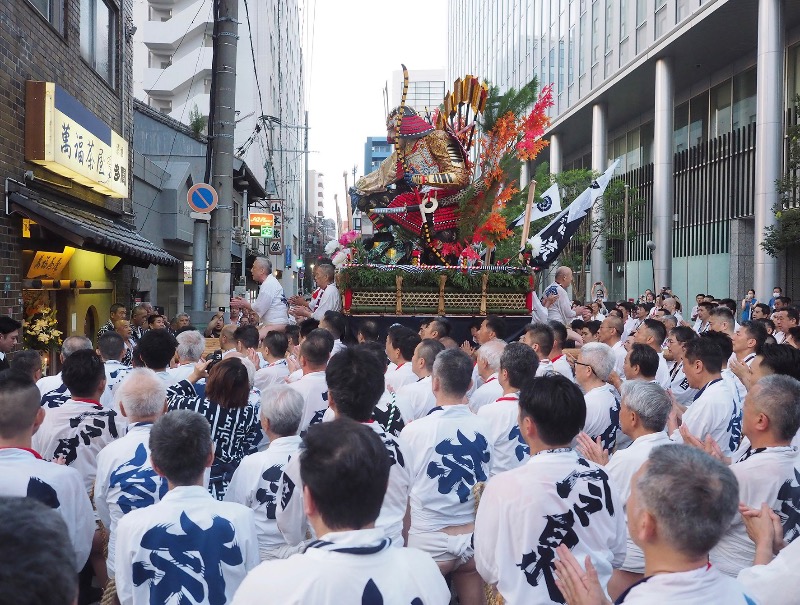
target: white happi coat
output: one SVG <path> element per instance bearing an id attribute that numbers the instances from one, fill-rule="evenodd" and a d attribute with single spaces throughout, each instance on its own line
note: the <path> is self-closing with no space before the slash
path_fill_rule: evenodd
<path id="1" fill-rule="evenodd" d="M 235 502 L 246 506 L 254 511 L 260 557 L 263 561 L 275 549 L 287 544 L 277 527 L 276 514 L 280 496 L 279 486 L 283 470 L 290 458 L 298 452 L 302 439 L 298 436 L 286 436 L 273 440 L 265 451 L 256 453 L 245 457 L 234 474 L 224 498 L 226 502 Z"/>
<path id="2" fill-rule="evenodd" d="M 675 364 L 670 371 L 670 389 L 676 400 L 679 404 L 685 407 L 691 406 L 698 390 L 690 387 L 683 368 L 683 361 Z"/>
<path id="3" fill-rule="evenodd" d="M 401 433 L 400 442 L 407 454 L 406 460 L 411 472 L 412 486 L 410 495 L 411 517 L 410 534 L 436 532 L 447 527 L 472 523 L 474 519 L 474 497 L 472 491 L 475 484 L 488 479 L 492 457 L 492 445 L 489 440 L 489 431 L 485 420 L 473 414 L 466 405 L 449 405 L 443 408 L 437 406 L 425 417 L 406 426 Z"/>
<path id="4" fill-rule="evenodd" d="M 662 352 L 657 353 L 659 359 L 659 363 L 655 378 L 655 382 L 659 384 L 664 390 L 670 389 L 671 379 L 668 366 Z"/>
<path id="5" fill-rule="evenodd" d="M 607 383 L 592 389 L 584 394 L 586 409 L 586 418 L 583 430 L 594 440 L 599 436 L 604 449 L 612 451 L 616 442 L 616 437 L 619 425 L 620 402 L 613 387 Z"/>
<path id="6" fill-rule="evenodd" d="M 624 347 L 624 340 L 619 340 L 611 347 L 615 360 L 614 370 L 620 377 L 624 379 L 624 362 L 627 355 L 627 352 Z"/>
<path id="7" fill-rule="evenodd" d="M 492 448 L 493 457 L 490 472 L 490 477 L 520 466 L 529 460 L 530 448 L 522 437 L 518 423 L 519 411 L 519 392 L 504 394 L 494 402 L 480 408 L 477 415 L 487 423 L 489 441 Z"/>
<path id="8" fill-rule="evenodd" d="M 434 407 L 436 400 L 432 390 L 432 377 L 428 376 L 411 383 L 407 384 L 400 388 L 396 393 L 395 403 L 399 409 L 406 424 L 423 417 Z"/>
<path id="9" fill-rule="evenodd" d="M 748 594 L 754 598 L 757 602 L 772 605 L 796 605 L 797 597 L 800 592 L 800 575 L 796 572 L 800 564 L 800 540 L 794 540 L 789 545 L 782 549 L 774 560 L 766 565 L 756 565 L 745 569 L 740 572 L 737 579 L 744 587 Z"/>
<path id="10" fill-rule="evenodd" d="M 389 478 L 385 496 L 375 526 L 383 530 L 385 536 L 392 539 L 394 546 L 403 547 L 402 529 L 404 517 L 407 509 L 411 480 L 407 449 L 393 437 L 385 432 L 376 421 L 366 423 L 381 438 L 391 462 Z M 303 509 L 303 485 L 300 473 L 299 456 L 293 456 L 285 466 L 279 487 L 280 499 L 277 510 L 277 525 L 288 544 L 295 545 L 305 539 L 307 522 Z"/>
<path id="11" fill-rule="evenodd" d="M 493 402 L 503 394 L 503 388 L 500 384 L 498 378 L 498 373 L 494 372 L 485 381 L 469 398 L 469 408 L 473 413 L 477 413 L 480 408 L 488 404 Z"/>
<path id="12" fill-rule="evenodd" d="M 97 454 L 108 444 L 123 434 L 126 423 L 112 410 L 106 409 L 98 404 L 70 399 L 61 406 L 47 409 L 43 423 L 33 437 L 33 448 L 49 461 L 63 455 L 67 464 L 80 472 L 83 478 L 86 492 L 90 493 L 94 485 L 97 466 Z"/>
<path id="13" fill-rule="evenodd" d="M 422 605 L 449 605 L 450 592 L 440 571 L 429 555 L 413 548 L 392 548 L 380 528 L 327 533 L 319 540 L 312 542 L 304 554 L 297 554 L 287 559 L 265 562 L 249 573 L 236 594 L 232 605 L 250 605 L 267 601 L 282 605 L 343 604 Z"/>
<path id="14" fill-rule="evenodd" d="M 619 567 L 625 556 L 625 514 L 616 489 L 603 468 L 578 456 L 572 449 L 566 448 L 542 452 L 533 456 L 524 466 L 496 476 L 486 485 L 477 513 L 474 535 L 475 561 L 479 573 L 487 583 L 494 584 L 507 603 L 533 605 L 565 602 L 554 581 L 555 548 L 562 543 L 566 544 L 580 562 L 590 555 L 602 586 L 606 586 L 614 567 Z"/>
<path id="15" fill-rule="evenodd" d="M 114 399 L 114 388 L 125 378 L 132 368 L 116 360 L 104 361 L 104 367 L 106 379 L 106 386 L 104 391 L 100 398 L 100 402 L 103 407 L 111 409 L 120 414 L 119 404 Z"/>
<path id="16" fill-rule="evenodd" d="M 9 447 L 0 449 L 0 497 L 29 497 L 39 501 L 57 511 L 64 519 L 75 555 L 75 568 L 77 573 L 83 568 L 89 556 L 96 525 L 91 504 L 80 473 L 75 469 L 45 461 L 33 450 Z"/>
<path id="17" fill-rule="evenodd" d="M 662 605 L 666 604 L 697 605 L 723 604 L 728 605 L 756 605 L 756 602 L 747 595 L 744 588 L 737 581 L 722 574 L 713 565 L 705 565 L 697 569 L 685 572 L 663 573 L 647 577 L 635 584 L 619 597 L 615 603 L 627 605 Z M 765 604 L 774 605 L 771 601 Z"/>
<path id="18" fill-rule="evenodd" d="M 412 364 L 409 362 L 404 362 L 399 365 L 393 370 L 389 367 L 385 374 L 385 381 L 386 387 L 395 392 L 397 392 L 406 385 L 416 382 L 419 378 L 413 373 Z"/>
<path id="19" fill-rule="evenodd" d="M 302 395 L 305 403 L 305 410 L 303 418 L 300 425 L 300 434 L 304 434 L 310 425 L 322 422 L 323 416 L 328 407 L 328 389 L 325 377 L 325 371 L 318 371 L 304 374 L 298 381 L 290 383 L 290 387 L 294 389 Z"/>
<path id="20" fill-rule="evenodd" d="M 646 461 L 652 449 L 661 445 L 674 444 L 665 431 L 640 436 L 636 439 L 624 450 L 617 450 L 611 457 L 605 468 L 617 489 L 625 508 L 631 491 L 631 481 L 633 476 Z M 644 573 L 644 556 L 642 551 L 630 538 L 626 524 L 625 528 L 627 539 L 626 546 L 627 550 L 625 560 L 622 569 L 635 573 Z"/>
<path id="21" fill-rule="evenodd" d="M 144 605 L 174 603 L 229 603 L 248 571 L 259 563 L 253 511 L 239 504 L 216 501 L 203 486 L 174 487 L 158 504 L 126 514 L 118 523 L 115 559 L 115 578 L 118 597 L 122 605 Z"/>
<path id="22" fill-rule="evenodd" d="M 107 568 L 110 577 L 114 577 L 114 555 L 116 539 L 116 528 L 121 518 L 130 511 L 140 509 L 155 504 L 168 492 L 167 480 L 162 478 L 153 470 L 150 458 L 149 440 L 152 423 L 135 423 L 130 425 L 125 436 L 109 444 L 97 455 L 97 476 L 95 484 L 94 499 L 96 510 L 105 527 L 110 533 L 108 545 Z"/>
<path id="23" fill-rule="evenodd" d="M 288 364 L 284 358 L 275 362 L 270 363 L 256 372 L 254 378 L 254 386 L 260 390 L 264 390 L 265 388 L 274 384 L 282 385 L 285 384 L 285 378 L 289 376 Z"/>
<path id="24" fill-rule="evenodd" d="M 765 502 L 781 516 L 787 540 L 797 536 L 800 529 L 800 488 L 797 481 L 800 476 L 797 448 L 789 446 L 752 449 L 737 462 L 729 466 L 739 482 L 739 501 L 757 509 Z M 737 514 L 733 519 L 730 527 L 710 553 L 709 559 L 722 573 L 735 577 L 743 569 L 752 565 L 755 554 L 755 545 L 749 538 L 741 516 Z"/>
<path id="25" fill-rule="evenodd" d="M 704 439 L 709 433 L 719 445 L 724 455 L 729 457 L 738 446 L 741 436 L 742 409 L 737 403 L 737 397 L 730 389 L 725 381 L 720 378 L 712 381 L 698 391 L 692 404 L 683 415 L 682 421 L 687 427 L 690 433 L 700 439 Z M 676 429 L 670 437 L 675 441 L 683 443 L 680 431 Z"/>

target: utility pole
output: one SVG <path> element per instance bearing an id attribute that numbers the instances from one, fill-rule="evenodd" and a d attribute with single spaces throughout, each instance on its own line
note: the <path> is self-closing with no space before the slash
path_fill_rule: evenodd
<path id="1" fill-rule="evenodd" d="M 308 259 L 306 258 L 307 242 L 307 226 L 306 224 L 307 216 L 310 212 L 309 208 L 310 204 L 309 195 L 309 149 L 308 142 L 309 138 L 308 115 L 308 111 L 305 109 L 304 118 L 304 178 L 305 184 L 304 203 L 300 205 L 300 220 L 298 227 L 300 242 L 300 248 L 299 253 L 300 257 L 303 261 L 303 267 L 307 267 Z M 302 290 L 300 280 L 298 280 L 298 293 Z M 311 271 L 304 271 L 310 275 Z"/>
<path id="2" fill-rule="evenodd" d="M 233 167 L 235 112 L 236 69 L 238 30 L 238 0 L 215 0 L 217 35 L 213 42 L 213 50 L 216 60 L 213 74 L 214 100 L 211 185 L 216 189 L 219 197 L 219 206 L 212 212 L 210 230 L 210 308 L 229 307 L 231 291 L 231 243 L 233 196 Z"/>

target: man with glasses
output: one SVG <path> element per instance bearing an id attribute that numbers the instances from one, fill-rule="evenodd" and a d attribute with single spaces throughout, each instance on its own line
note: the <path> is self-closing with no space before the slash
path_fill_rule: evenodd
<path id="1" fill-rule="evenodd" d="M 576 381 L 583 392 L 586 405 L 586 419 L 583 430 L 593 441 L 599 438 L 603 449 L 612 450 L 616 442 L 616 435 L 619 424 L 619 401 L 612 386 L 608 382 L 609 377 L 614 368 L 614 354 L 608 345 L 601 343 L 588 343 L 581 348 L 574 368 Z"/>

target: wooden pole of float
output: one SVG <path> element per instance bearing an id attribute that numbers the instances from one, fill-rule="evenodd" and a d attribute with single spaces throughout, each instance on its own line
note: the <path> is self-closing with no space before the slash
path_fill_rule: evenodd
<path id="1" fill-rule="evenodd" d="M 529 184 L 529 190 L 525 210 L 520 249 L 524 250 L 527 241 L 529 236 L 530 226 L 530 218 L 532 211 L 533 201 L 535 197 L 535 191 L 537 183 L 535 180 L 531 180 Z M 522 254 L 520 254 L 520 260 L 522 260 Z"/>

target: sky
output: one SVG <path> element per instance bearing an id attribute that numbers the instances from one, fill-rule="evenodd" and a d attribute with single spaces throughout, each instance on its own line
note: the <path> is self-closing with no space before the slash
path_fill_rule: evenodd
<path id="1" fill-rule="evenodd" d="M 385 0 L 306 0 L 307 16 L 307 40 L 305 45 L 306 107 L 309 112 L 309 168 L 324 173 L 325 217 L 335 218 L 334 193 L 338 193 L 341 212 L 345 216 L 343 172 L 348 171 L 348 185 L 352 186 L 352 168 L 358 166 L 357 177 L 363 174 L 364 144 L 368 136 L 385 136 L 384 86 L 403 62 L 409 69 L 441 69 L 446 67 L 447 55 L 447 0 L 405 0 L 396 4 Z"/>

